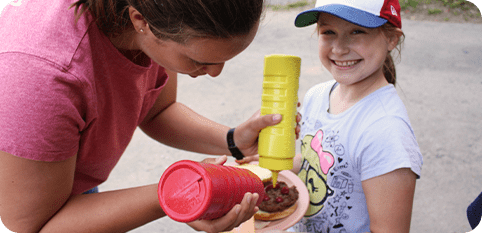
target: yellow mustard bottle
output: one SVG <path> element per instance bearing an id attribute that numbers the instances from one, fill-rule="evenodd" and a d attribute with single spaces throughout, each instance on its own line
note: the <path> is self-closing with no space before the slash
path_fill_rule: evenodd
<path id="1" fill-rule="evenodd" d="M 262 99 L 261 110 L 261 115 L 274 114 L 282 114 L 282 120 L 279 124 L 267 127 L 260 132 L 258 144 L 259 162 L 259 166 L 268 169 L 272 171 L 273 186 L 276 186 L 279 172 L 283 170 L 290 170 L 293 166 L 293 158 L 295 155 L 295 146 L 296 136 L 295 132 L 297 109 L 299 81 L 301 61 L 300 57 L 289 55 L 275 54 L 265 56 L 264 65 L 264 73 Z"/>

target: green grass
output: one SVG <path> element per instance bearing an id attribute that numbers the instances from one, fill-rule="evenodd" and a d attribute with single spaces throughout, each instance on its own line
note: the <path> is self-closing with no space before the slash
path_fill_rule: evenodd
<path id="1" fill-rule="evenodd" d="M 313 5 L 314 7 L 315 1 L 313 0 L 309 1 L 305 0 L 301 0 L 301 1 L 296 2 L 285 5 L 268 5 L 268 7 L 275 11 L 278 10 L 287 10 L 295 8 L 306 7 L 304 6 Z"/>
<path id="2" fill-rule="evenodd" d="M 405 10 L 409 8 L 409 7 L 412 8 L 417 8 L 417 7 L 421 1 L 417 0 L 401 0 L 399 1 L 401 8 L 401 10 Z M 431 0 L 426 0 L 429 1 Z"/>
<path id="3" fill-rule="evenodd" d="M 402 11 L 403 10 L 410 8 L 417 8 L 417 6 L 425 4 L 437 3 L 438 2 L 442 3 L 444 7 L 445 6 L 449 7 L 453 9 L 458 8 L 463 9 L 461 10 L 477 9 L 477 8 L 474 4 L 469 1 L 465 0 L 399 0 L 401 7 Z"/>
<path id="4" fill-rule="evenodd" d="M 431 14 L 429 15 L 434 14 L 438 14 L 442 13 L 442 10 L 437 8 L 433 8 L 435 9 L 428 9 L 428 14 Z"/>
<path id="5" fill-rule="evenodd" d="M 455 16 L 462 15 L 466 18 L 482 17 L 479 9 L 471 2 L 466 0 L 399 0 L 401 7 L 402 11 L 407 10 L 420 10 L 420 8 L 423 8 L 423 5 L 437 5 L 441 8 L 429 8 L 426 12 L 430 15 L 438 14 L 443 13 L 444 9 L 449 12 L 452 12 Z"/>
<path id="6" fill-rule="evenodd" d="M 440 3 L 444 6 L 449 7 L 453 9 L 458 8 L 463 9 L 461 10 L 477 9 L 477 8 L 474 4 L 469 1 L 463 0 L 400 0 L 401 9 L 403 10 L 411 8 L 415 9 L 419 5 L 435 3 L 439 2 Z"/>

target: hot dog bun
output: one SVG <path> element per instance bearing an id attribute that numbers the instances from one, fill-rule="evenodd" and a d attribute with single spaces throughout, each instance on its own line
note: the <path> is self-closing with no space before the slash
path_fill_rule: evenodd
<path id="1" fill-rule="evenodd" d="M 257 165 L 251 164 L 243 164 L 239 165 L 234 166 L 240 168 L 241 168 L 249 170 L 255 174 L 264 182 L 270 181 L 272 178 L 272 173 L 269 169 L 263 168 Z"/>

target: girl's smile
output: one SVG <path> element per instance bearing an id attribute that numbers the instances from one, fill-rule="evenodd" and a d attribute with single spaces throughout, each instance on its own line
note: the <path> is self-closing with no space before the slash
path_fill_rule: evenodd
<path id="1" fill-rule="evenodd" d="M 354 24 L 336 16 L 326 13 L 320 13 L 318 22 L 319 44 L 319 57 L 324 67 L 328 70 L 339 85 L 333 91 L 330 96 L 330 113 L 336 114 L 344 111 L 368 94 L 388 84 L 383 71 L 383 65 L 390 51 L 395 48 L 398 42 L 398 37 L 387 37 L 380 28 L 367 28 Z"/>
<path id="2" fill-rule="evenodd" d="M 318 25 L 319 39 L 319 57 L 324 67 L 332 74 L 334 79 L 340 84 L 349 86 L 365 82 L 372 83 L 376 83 L 385 80 L 382 70 L 383 65 L 389 51 L 393 49 L 396 45 L 389 40 L 378 28 L 367 28 L 359 26 L 327 13 L 320 13 Z"/>
<path id="3" fill-rule="evenodd" d="M 335 65 L 341 67 L 339 68 L 344 68 L 351 67 L 359 63 L 360 61 L 361 63 L 361 58 L 360 60 L 344 61 L 340 61 L 332 60 L 332 61 Z"/>

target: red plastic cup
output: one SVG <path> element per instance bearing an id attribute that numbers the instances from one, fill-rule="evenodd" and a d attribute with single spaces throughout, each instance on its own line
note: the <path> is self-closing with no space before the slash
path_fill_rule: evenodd
<path id="1" fill-rule="evenodd" d="M 228 213 L 236 204 L 240 204 L 246 192 L 255 193 L 259 193 L 259 197 L 256 205 L 260 204 L 265 194 L 263 184 L 260 178 L 249 170 L 235 167 L 202 163 L 187 160 L 183 160 L 173 164 L 165 171 L 160 180 L 158 187 L 158 195 L 160 204 L 165 213 L 174 220 L 180 222 L 189 222 L 200 219 L 216 219 Z"/>

